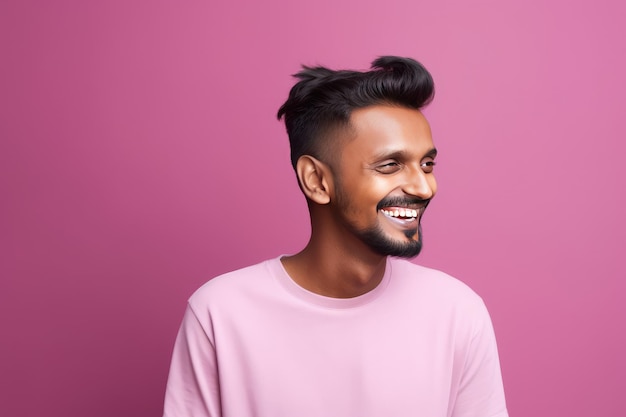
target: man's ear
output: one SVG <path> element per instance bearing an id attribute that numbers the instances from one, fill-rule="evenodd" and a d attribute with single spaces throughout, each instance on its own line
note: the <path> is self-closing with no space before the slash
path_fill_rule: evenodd
<path id="1" fill-rule="evenodd" d="M 298 160 L 296 166 L 296 171 L 300 187 L 307 198 L 318 204 L 328 204 L 330 201 L 330 187 L 332 183 L 331 171 L 328 165 L 309 155 L 303 155 Z"/>

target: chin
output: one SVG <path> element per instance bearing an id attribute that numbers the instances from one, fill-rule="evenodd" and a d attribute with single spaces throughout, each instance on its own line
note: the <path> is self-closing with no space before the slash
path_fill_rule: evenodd
<path id="1" fill-rule="evenodd" d="M 410 233 L 406 233 L 406 240 L 397 240 L 389 237 L 379 228 L 373 228 L 361 233 L 361 239 L 377 253 L 384 256 L 391 256 L 403 258 L 412 258 L 417 256 L 422 250 L 421 228 L 419 225 L 417 230 Z M 415 234 L 419 237 L 414 241 Z"/>

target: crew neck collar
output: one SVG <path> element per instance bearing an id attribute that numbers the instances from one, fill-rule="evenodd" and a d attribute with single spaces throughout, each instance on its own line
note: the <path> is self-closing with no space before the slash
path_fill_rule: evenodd
<path id="1" fill-rule="evenodd" d="M 304 288 L 295 282 L 289 275 L 282 264 L 281 259 L 288 255 L 282 255 L 277 258 L 268 261 L 268 265 L 276 278 L 284 289 L 297 298 L 310 304 L 314 304 L 323 307 L 337 309 L 346 309 L 359 307 L 368 304 L 377 298 L 384 292 L 390 281 L 392 268 L 391 259 L 387 256 L 385 270 L 380 283 L 372 290 L 360 296 L 349 298 L 337 298 L 325 296 L 315 293 Z"/>

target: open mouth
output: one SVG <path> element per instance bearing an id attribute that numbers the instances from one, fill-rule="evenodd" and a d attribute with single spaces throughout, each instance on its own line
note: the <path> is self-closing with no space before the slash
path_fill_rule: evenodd
<path id="1" fill-rule="evenodd" d="M 416 221 L 421 213 L 422 209 L 415 209 L 399 207 L 385 207 L 380 210 L 385 216 L 392 219 L 396 221 L 407 222 L 411 222 Z"/>

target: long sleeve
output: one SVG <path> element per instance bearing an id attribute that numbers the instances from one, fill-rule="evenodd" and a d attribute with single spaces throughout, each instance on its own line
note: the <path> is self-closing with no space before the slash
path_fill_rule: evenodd
<path id="1" fill-rule="evenodd" d="M 190 305 L 188 305 L 175 343 L 166 391 L 164 409 L 164 417 L 221 417 L 220 392 L 216 358 L 214 345 L 210 338 L 210 331 L 203 327 Z"/>

